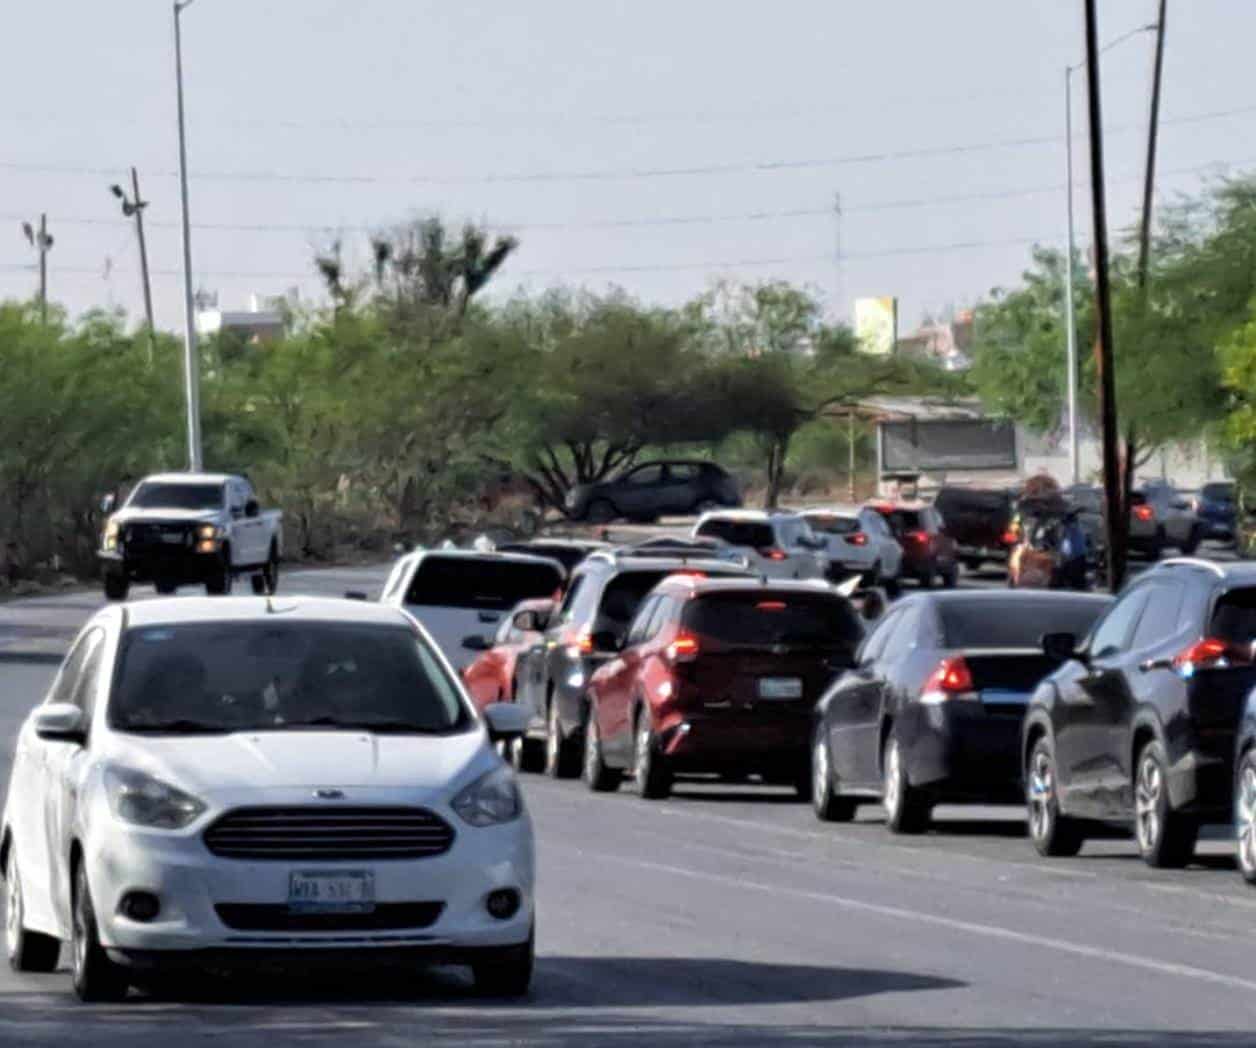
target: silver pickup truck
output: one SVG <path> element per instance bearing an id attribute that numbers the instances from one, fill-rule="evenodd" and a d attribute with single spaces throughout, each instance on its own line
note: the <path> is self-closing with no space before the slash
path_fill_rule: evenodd
<path id="1" fill-rule="evenodd" d="M 250 481 L 242 475 L 185 472 L 151 475 L 136 485 L 120 509 L 116 509 L 113 495 L 105 495 L 100 507 L 107 516 L 99 553 L 106 596 L 112 600 L 126 600 L 131 583 L 152 582 L 159 593 L 172 594 L 181 585 L 204 585 L 208 594 L 229 594 L 236 576 L 250 575 L 254 594 L 267 594 L 276 592 L 282 548 L 282 513 L 277 510 L 261 511 Z"/>

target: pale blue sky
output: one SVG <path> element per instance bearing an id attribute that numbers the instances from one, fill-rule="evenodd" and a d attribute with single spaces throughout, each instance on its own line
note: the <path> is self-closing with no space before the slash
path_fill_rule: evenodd
<path id="1" fill-rule="evenodd" d="M 318 226 L 379 227 L 427 210 L 518 230 L 523 247 L 504 273 L 496 294 L 557 284 L 620 285 L 650 302 L 677 303 L 719 277 L 795 280 L 821 288 L 833 313 L 846 314 L 855 295 L 897 294 L 905 328 L 927 311 L 971 303 L 993 285 L 1016 280 L 1034 239 L 1058 244 L 1064 235 L 1063 67 L 1082 53 L 1081 0 L 721 0 L 535 0 L 515 5 L 479 0 L 199 0 L 184 14 L 196 283 L 220 292 L 223 307 L 243 306 L 250 291 L 319 290 L 309 266 Z M 57 243 L 50 257 L 52 295 L 76 311 L 112 301 L 135 313 L 140 308 L 137 250 L 107 186 L 138 164 L 147 196 L 159 323 L 180 325 L 178 217 L 170 3 L 159 0 L 9 0 L 0 7 L 0 137 L 0 296 L 25 295 L 34 279 L 19 222 L 46 209 Z M 1171 0 L 1160 181 L 1165 194 L 1197 187 L 1207 164 L 1256 167 L 1256 79 L 1250 73 L 1256 6 L 1251 0 Z M 1152 39 L 1148 33 L 1104 57 L 1113 225 L 1129 223 L 1137 200 Z M 1105 40 L 1154 19 L 1156 0 L 1104 0 L 1101 33 Z M 839 191 L 845 206 L 839 288 L 833 201 Z M 1078 230 L 1086 239 L 1090 214 L 1081 193 Z M 1082 81 L 1078 76 L 1075 115 L 1084 132 Z M 934 150 L 992 143 L 1005 145 L 947 154 Z"/>

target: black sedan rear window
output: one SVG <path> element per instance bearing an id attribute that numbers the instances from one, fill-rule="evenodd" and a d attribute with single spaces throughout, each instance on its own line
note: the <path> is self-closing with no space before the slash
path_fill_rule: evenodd
<path id="1" fill-rule="evenodd" d="M 945 647 L 953 648 L 1038 648 L 1043 634 L 1067 632 L 1080 638 L 1088 634 L 1093 624 L 1107 606 L 1105 602 L 1092 599 L 1060 597 L 1051 599 L 951 600 L 939 602 Z"/>
<path id="2" fill-rule="evenodd" d="M 848 600 L 835 596 L 790 593 L 782 594 L 765 590 L 746 593 L 707 594 L 687 603 L 682 616 L 683 626 L 703 638 L 731 646 L 748 645 L 783 645 L 854 650 L 862 639 L 864 628 Z"/>
<path id="3" fill-rule="evenodd" d="M 719 519 L 713 519 L 702 523 L 698 529 L 698 535 L 720 539 L 733 546 L 760 549 L 772 547 L 775 543 L 772 527 L 765 523 Z"/>
<path id="4" fill-rule="evenodd" d="M 481 558 L 431 555 L 422 560 L 406 595 L 405 603 L 411 605 L 465 608 L 506 611 L 526 599 L 550 597 L 564 586 L 563 569 L 554 564 L 524 562 L 486 556 Z"/>

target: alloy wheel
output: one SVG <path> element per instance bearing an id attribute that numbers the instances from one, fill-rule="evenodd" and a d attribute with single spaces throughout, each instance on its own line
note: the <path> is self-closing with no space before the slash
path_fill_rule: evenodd
<path id="1" fill-rule="evenodd" d="M 649 776 L 651 753 L 650 755 L 651 733 L 648 717 L 642 714 L 639 720 L 635 750 L 634 775 L 639 789 L 644 792 Z"/>
<path id="2" fill-rule="evenodd" d="M 556 768 L 559 760 L 560 744 L 560 729 L 558 721 L 557 706 L 552 703 L 550 707 L 547 723 L 546 742 L 546 759 L 547 769 Z"/>
<path id="3" fill-rule="evenodd" d="M 86 910 L 86 887 L 85 882 L 76 893 L 72 910 L 71 937 L 73 970 L 76 983 L 83 979 L 87 967 L 88 941 L 87 929 L 88 921 Z"/>
<path id="4" fill-rule="evenodd" d="M 22 925 L 22 904 L 19 880 L 15 861 L 10 859 L 6 873 L 6 919 L 5 926 L 7 951 L 10 958 L 15 957 L 19 947 Z"/>
<path id="5" fill-rule="evenodd" d="M 1249 880 L 1256 879 L 1256 766 L 1245 762 L 1242 769 L 1236 804 L 1236 833 L 1238 844 L 1238 859 L 1243 873 Z"/>
<path id="6" fill-rule="evenodd" d="M 1054 810 L 1053 806 L 1055 798 L 1054 770 L 1049 755 L 1041 750 L 1036 753 L 1030 770 L 1028 796 L 1031 836 L 1038 841 L 1046 840 L 1050 835 L 1054 818 Z"/>
<path id="7" fill-rule="evenodd" d="M 1153 850 L 1157 846 L 1162 830 L 1160 809 L 1163 786 L 1163 778 L 1159 763 L 1149 755 L 1144 757 L 1140 766 L 1135 792 L 1136 829 L 1140 846 L 1146 852 Z"/>
<path id="8" fill-rule="evenodd" d="M 814 742 L 812 764 L 813 786 L 813 796 L 818 804 L 822 804 L 830 788 L 827 746 L 825 744 L 822 733 L 818 731 Z"/>
<path id="9" fill-rule="evenodd" d="M 593 784 L 598 780 L 601 762 L 596 716 L 590 710 L 585 728 L 584 767 L 584 775 L 586 783 Z"/>
<path id="10" fill-rule="evenodd" d="M 900 766 L 901 762 L 897 740 L 890 739 L 886 752 L 883 791 L 883 803 L 887 811 L 892 814 L 897 811 L 901 801 Z"/>

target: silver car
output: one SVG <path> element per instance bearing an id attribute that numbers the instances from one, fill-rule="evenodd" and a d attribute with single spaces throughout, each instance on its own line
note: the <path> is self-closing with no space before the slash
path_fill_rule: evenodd
<path id="1" fill-rule="evenodd" d="M 827 577 L 837 583 L 852 575 L 861 575 L 865 585 L 885 585 L 890 591 L 897 588 L 902 566 L 903 551 L 881 514 L 867 508 L 849 507 L 807 509 L 803 514 L 814 534 L 824 542 L 824 553 L 828 561 Z"/>
<path id="2" fill-rule="evenodd" d="M 1154 559 L 1158 558 L 1165 547 L 1175 547 L 1188 556 L 1194 554 L 1203 537 L 1203 528 L 1192 501 L 1169 484 L 1162 483 L 1149 483 L 1131 492 L 1129 526 L 1130 546 Z"/>

